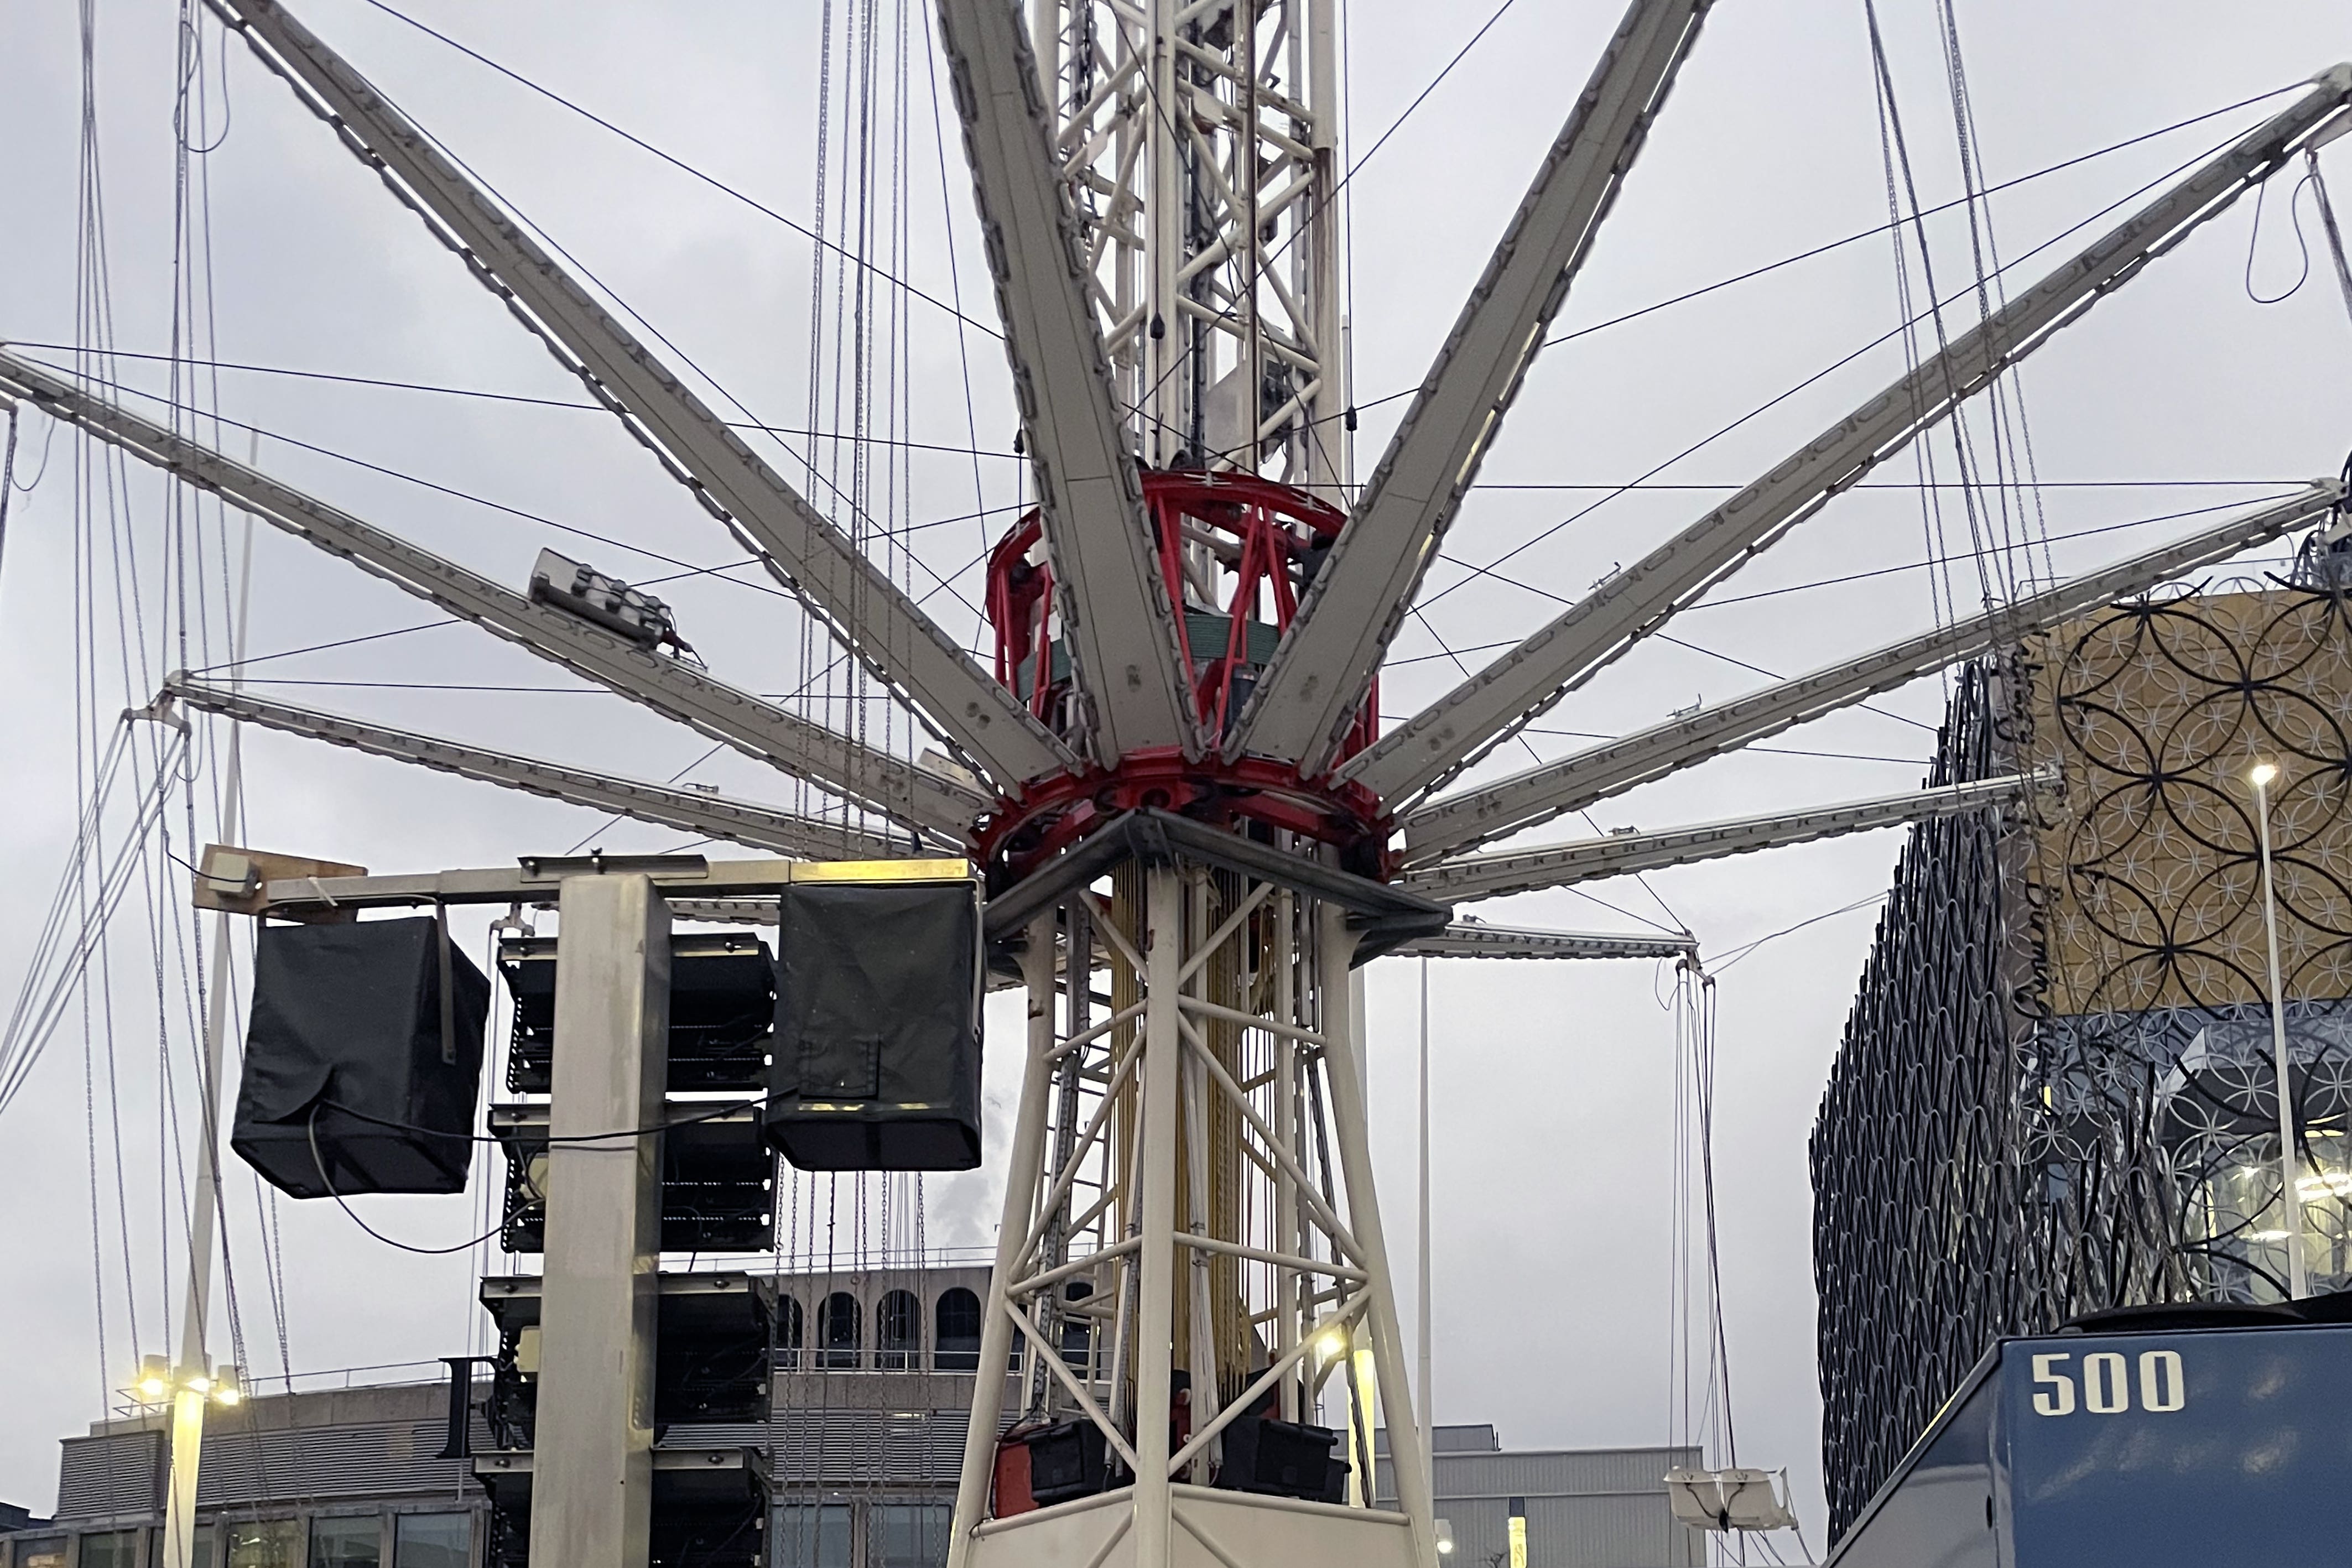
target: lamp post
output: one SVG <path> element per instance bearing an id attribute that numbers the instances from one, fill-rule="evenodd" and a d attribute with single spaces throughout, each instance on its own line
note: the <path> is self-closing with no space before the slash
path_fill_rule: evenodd
<path id="1" fill-rule="evenodd" d="M 2308 1293 L 2301 1197 L 2297 1186 L 2294 1125 L 2275 904 L 2268 794 L 2280 771 L 2274 764 L 2262 761 L 2250 771 L 2257 811 L 2269 993 L 2281 1145 L 2279 1164 L 2291 1299 L 2301 1299 Z"/>
<path id="2" fill-rule="evenodd" d="M 1433 1361 L 1431 1233 L 1429 958 L 1423 956 L 1420 968 L 1420 1029 L 1417 1095 L 1419 1117 L 1417 1172 L 1418 1269 L 1417 1293 L 1418 1364 L 1417 1369 L 1423 1454 L 1433 1494 L 1434 1490 L 1433 1399 L 1431 1386 Z"/>

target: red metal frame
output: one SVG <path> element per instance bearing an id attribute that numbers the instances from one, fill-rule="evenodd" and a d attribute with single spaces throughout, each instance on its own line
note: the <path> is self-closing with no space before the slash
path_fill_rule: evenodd
<path id="1" fill-rule="evenodd" d="M 1178 616 L 1177 633 L 1197 716 L 1208 736 L 1223 735 L 1245 699 L 1252 624 L 1286 632 L 1311 565 L 1337 537 L 1346 518 L 1337 508 L 1302 491 L 1250 475 L 1153 471 L 1142 476 L 1145 508 L 1171 602 L 1192 612 Z M 1339 845 L 1355 871 L 1384 873 L 1382 812 L 1377 797 L 1360 785 L 1306 779 L 1288 765 L 1260 758 L 1187 760 L 1173 748 L 1132 752 L 1114 768 L 1031 779 L 975 829 L 974 844 L 983 859 L 1015 876 L 1118 811 L 1152 806 L 1224 822 L 1256 821 Z M 1042 544 L 1041 516 L 1033 509 L 1004 537 L 988 559 L 986 610 L 994 633 L 994 673 L 1048 727 L 1067 737 L 1072 727 L 1073 682 L 1054 671 L 1054 578 Z M 1371 743 L 1377 733 L 1376 684 L 1340 749 L 1344 758 Z M 1223 646 L 1194 648 L 1192 620 L 1202 612 L 1224 619 Z M 1188 575 L 1184 545 L 1202 545 L 1216 564 L 1206 582 Z"/>

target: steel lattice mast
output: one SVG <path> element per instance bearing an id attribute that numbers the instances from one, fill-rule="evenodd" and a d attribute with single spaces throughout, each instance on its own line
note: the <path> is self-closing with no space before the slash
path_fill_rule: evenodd
<path id="1" fill-rule="evenodd" d="M 2331 484 L 1977 618 L 1478 788 L 1448 791 L 1454 778 L 2296 155 L 2344 129 L 2352 66 L 2335 71 L 1904 378 L 1424 711 L 1384 734 L 1376 719 L 1379 668 L 1704 21 L 1708 0 L 1633 0 L 1362 493 L 1349 472 L 1332 0 L 939 1 L 1038 504 L 990 560 L 992 668 L 951 639 L 355 69 L 273 0 L 212 0 L 217 15 L 963 766 L 911 767 L 659 652 L 628 643 L 143 419 L 65 375 L 0 352 L 0 396 L 18 398 L 521 647 L 861 808 L 877 825 L 869 853 L 961 843 L 989 870 L 991 936 L 1028 992 L 1024 1077 L 981 1365 L 1023 1357 L 1018 1410 L 979 1376 L 951 1561 L 1287 1568 L 1435 1562 L 1433 1524 L 1365 1139 L 1351 968 L 1380 951 L 1616 957 L 1685 946 L 1452 924 L 1438 898 L 1492 896 L 2011 801 L 2035 781 L 2018 778 L 1592 843 L 1488 849 L 1496 841 L 2325 517 L 2344 497 Z M 827 846 L 792 813 L 551 765 L 174 680 L 175 701 L 379 755 L 798 855 Z M 1389 1429 L 1398 1510 L 1234 1491 L 1237 1421 L 1311 1418 L 1325 1395 L 1347 1405 L 1359 1494 L 1376 1423 Z M 1119 1485 L 1079 1503 L 992 1518 L 999 1425 L 1070 1416 L 1099 1434 Z M 573 1478 L 541 1472 L 540 1507 L 559 1511 Z M 597 1563 L 639 1568 L 619 1540 Z"/>

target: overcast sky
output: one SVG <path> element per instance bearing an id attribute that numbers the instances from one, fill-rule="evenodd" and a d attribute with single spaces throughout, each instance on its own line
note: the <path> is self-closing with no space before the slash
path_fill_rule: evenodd
<path id="1" fill-rule="evenodd" d="M 1649 965 L 1433 965 L 1435 1407 L 1441 1421 L 1493 1421 L 1511 1447 L 1647 1444 L 1665 1439 L 1675 1073 L 1667 979 Z M 1400 717 L 1459 678 L 1453 656 L 1509 640 L 1706 508 L 1705 489 L 1629 494 L 1555 531 L 1600 486 L 1637 477 L 1895 325 L 1895 264 L 1883 235 L 1554 348 L 1538 362 L 1483 476 L 1454 531 L 1381 695 Z M 1686 924 L 1716 955 L 1813 920 L 1721 970 L 1717 1139 L 1726 1308 L 1743 1462 L 1787 1468 L 1822 1547 L 1806 1141 L 1900 836 L 1884 833 L 1486 906 L 1486 918 L 1584 930 Z M 158 1059 L 152 910 L 134 889 L 110 946 L 114 1006 L 70 1015 L 0 1126 L 0 1320 L 11 1349 L 0 1500 L 48 1505 L 59 1437 L 82 1428 L 177 1313 L 180 1148 Z M 2250 199 L 2052 343 L 2026 373 L 2031 434 L 2043 479 L 2135 483 L 2050 488 L 2040 506 L 2059 536 L 2258 496 L 2337 467 L 2352 434 L 2352 325 L 2325 266 L 2281 305 L 2249 299 Z M 299 14 L 733 396 L 773 424 L 806 424 L 813 338 L 807 240 L 359 0 L 304 0 Z M 580 392 L 326 131 L 205 23 L 211 305 L 223 360 L 573 402 Z M 1885 178 L 1860 0 L 1722 0 L 1561 319 L 1584 327 L 1885 222 Z M 256 373 L 223 372 L 219 410 L 264 428 L 262 464 L 411 538 L 518 586 L 548 544 L 635 580 L 737 559 L 723 533 L 599 413 Z M 226 659 L 217 614 L 184 653 L 166 628 L 163 487 L 135 472 L 115 513 L 93 499 L 77 552 L 73 443 L 26 418 L 0 580 L 1 984 L 17 986 L 79 812 L 76 712 L 107 727 L 172 666 Z M 1416 383 L 1620 11 L 1615 0 L 1520 0 L 1351 181 L 1354 384 L 1364 403 Z M 813 218 L 818 5 L 413 1 L 413 15 L 799 222 Z M 1958 9 L 1984 168 L 1999 183 L 2293 84 L 2352 52 L 2340 3 L 2056 5 L 1969 0 Z M 1925 627 L 1932 588 L 1925 551 L 1916 497 L 1882 489 L 1847 496 L 1717 595 L 1791 591 L 1696 611 L 1553 713 L 1529 742 L 1546 757 Z M 449 625 L 257 666 L 272 681 L 268 694 L 617 771 L 667 778 L 708 746 L 469 627 Z M 392 870 L 492 864 L 580 842 L 656 850 L 679 836 L 259 734 L 246 745 L 252 843 Z M 469 1262 L 387 1250 L 330 1207 L 279 1202 L 273 1221 L 234 1169 L 232 1257 L 249 1356 L 278 1364 L 258 1229 L 283 1235 L 287 1353 L 298 1373 L 458 1354 L 478 1332 Z M 0 339 L 75 343 L 81 69 L 74 8 L 52 0 L 0 12 Z M 94 80 L 114 343 L 156 354 L 172 344 L 174 5 L 121 0 L 97 8 Z M 1918 781 L 1943 695 L 1936 680 L 1601 807 L 1597 824 L 1657 826 L 1897 790 Z M 998 346 L 918 301 L 906 317 L 908 433 L 992 455 L 919 454 L 890 516 L 905 524 L 1013 502 L 1013 416 Z M 255 541 L 250 651 L 273 653 L 434 621 L 417 601 L 266 528 Z M 2013 259 L 2254 122 L 2280 96 L 2003 192 L 1992 204 L 2001 256 Z M 1423 91 L 1491 8 L 1350 0 L 1350 138 L 1360 155 Z M 921 45 L 909 61 L 907 275 L 925 291 L 989 312 L 957 148 L 942 182 Z M 739 571 L 667 585 L 685 632 L 725 678 L 777 692 L 808 670 L 803 623 L 786 602 Z M 1386 960 L 1371 973 L 1373 1112 L 1394 1257 L 1411 1260 L 1415 965 Z M 1888 343 L 1660 474 L 1691 486 L 1743 483 L 1900 371 Z M 1930 0 L 1880 0 L 1922 201 L 1957 193 L 1953 122 Z M 963 636 L 990 526 L 966 518 L 919 535 L 918 591 Z M 362 1213 L 393 1237 L 446 1246 L 481 1228 L 472 1198 L 369 1200 Z M 929 1185 L 931 1243 L 984 1245 L 994 1223 L 987 1173 Z M 2058 570 L 2077 571 L 2193 526 L 2179 519 L 2056 542 Z M 2275 295 L 2298 275 L 2282 185 L 2252 257 L 2255 288 Z M 758 798 L 796 800 L 788 784 L 727 753 L 688 777 Z M 1945 289 L 1969 277 L 1965 229 L 1935 230 Z M 1402 403 L 1365 413 L 1358 464 L 1368 472 Z M 116 592 L 121 550 L 142 562 L 139 603 Z M 999 1113 L 1010 1091 L 1003 1028 L 989 1078 Z M 1538 537 L 1497 581 L 1467 571 Z M 184 1097 L 186 1029 L 163 1051 Z M 213 832 L 174 821 L 173 853 Z"/>

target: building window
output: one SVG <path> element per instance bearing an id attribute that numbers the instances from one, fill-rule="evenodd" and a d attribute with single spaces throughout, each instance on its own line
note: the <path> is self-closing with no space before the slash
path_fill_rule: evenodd
<path id="1" fill-rule="evenodd" d="M 771 1555 L 772 1568 L 853 1568 L 852 1510 L 848 1504 L 785 1503 L 774 1509 Z"/>
<path id="2" fill-rule="evenodd" d="M 382 1521 L 373 1513 L 362 1516 L 319 1516 L 312 1518 L 308 1568 L 382 1568 Z"/>
<path id="3" fill-rule="evenodd" d="M 869 1568 L 938 1568 L 945 1563 L 952 1514 L 950 1507 L 935 1504 L 875 1503 L 869 1516 Z"/>
<path id="4" fill-rule="evenodd" d="M 921 1310 L 918 1298 L 905 1290 L 894 1290 L 885 1294 L 878 1304 L 877 1322 L 878 1365 L 882 1370 L 909 1370 L 920 1365 Z"/>
<path id="5" fill-rule="evenodd" d="M 299 1520 L 234 1521 L 226 1525 L 225 1561 L 227 1568 L 300 1568 L 305 1532 Z"/>
<path id="6" fill-rule="evenodd" d="M 804 1330 L 804 1315 L 801 1302 L 794 1297 L 783 1296 L 777 1301 L 775 1326 L 778 1366 L 796 1370 L 801 1366 Z"/>
<path id="7" fill-rule="evenodd" d="M 934 1366 L 940 1371 L 977 1371 L 982 1328 L 982 1305 L 976 1293 L 967 1288 L 954 1287 L 940 1293 L 935 1307 Z"/>
<path id="8" fill-rule="evenodd" d="M 17 1568 L 66 1568 L 68 1542 L 65 1537 L 42 1537 L 28 1539 L 20 1538 L 16 1542 L 14 1561 Z"/>
<path id="9" fill-rule="evenodd" d="M 819 1312 L 820 1365 L 825 1368 L 856 1368 L 860 1364 L 860 1308 L 856 1299 L 845 1292 L 835 1292 L 824 1298 Z"/>
<path id="10" fill-rule="evenodd" d="M 142 1568 L 140 1556 L 141 1532 L 135 1529 L 84 1535 L 79 1538 L 79 1568 Z"/>
<path id="11" fill-rule="evenodd" d="M 1093 1295 L 1092 1282 L 1075 1279 L 1066 1284 L 1063 1294 L 1072 1310 L 1064 1317 L 1060 1333 L 1061 1341 L 1060 1351 L 1065 1363 L 1078 1371 L 1082 1376 L 1090 1376 L 1093 1328 L 1092 1320 L 1077 1311 Z"/>
<path id="12" fill-rule="evenodd" d="M 464 1512 L 405 1513 L 395 1516 L 394 1568 L 468 1568 L 472 1516 Z"/>

